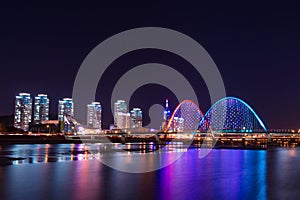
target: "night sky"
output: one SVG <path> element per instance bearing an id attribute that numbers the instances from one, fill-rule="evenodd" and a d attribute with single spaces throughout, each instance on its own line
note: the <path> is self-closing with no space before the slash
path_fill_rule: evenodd
<path id="1" fill-rule="evenodd" d="M 13 115 L 14 97 L 18 92 L 28 92 L 34 95 L 41 93 L 47 93 L 51 101 L 50 110 L 52 115 L 56 115 L 58 99 L 72 96 L 72 90 L 77 71 L 87 54 L 102 41 L 115 34 L 133 28 L 151 26 L 170 28 L 181 32 L 191 37 L 200 43 L 208 52 L 218 67 L 224 80 L 227 95 L 239 97 L 251 105 L 264 122 L 268 128 L 300 128 L 299 114 L 300 110 L 299 102 L 300 96 L 299 88 L 300 56 L 300 7 L 292 5 L 261 5 L 257 6 L 249 5 L 240 6 L 236 5 L 214 5 L 192 4 L 184 5 L 185 1 L 175 5 L 153 1 L 149 4 L 139 5 L 119 4 L 113 5 L 87 4 L 83 0 L 81 4 L 72 2 L 56 5 L 39 4 L 24 2 L 8 5 L 1 5 L 0 12 L 1 29 L 0 34 L 0 58 L 1 62 L 0 97 L 0 116 Z M 112 64 L 106 73 L 106 78 L 101 79 L 96 97 L 103 105 L 103 120 L 105 129 L 112 122 L 112 118 L 109 108 L 109 101 L 111 89 L 119 77 L 133 66 L 149 62 L 158 62 L 171 66 L 180 71 L 190 80 L 197 92 L 197 96 L 202 100 L 200 107 L 205 112 L 210 106 L 209 94 L 201 77 L 195 77 L 189 73 L 190 67 L 188 63 L 172 54 L 167 52 L 156 50 L 140 50 L 123 55 Z M 156 85 L 148 85 L 138 89 L 130 101 L 130 107 L 142 106 L 144 114 L 153 103 L 162 103 L 166 97 L 170 99 L 171 109 L 176 106 L 177 100 L 169 89 Z M 154 98 L 145 98 L 145 94 L 160 91 Z"/>

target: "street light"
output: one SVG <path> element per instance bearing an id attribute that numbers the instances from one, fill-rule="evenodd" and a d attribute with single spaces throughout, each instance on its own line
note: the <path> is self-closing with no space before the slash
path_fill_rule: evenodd
<path id="1" fill-rule="evenodd" d="M 45 126 L 48 128 L 48 134 L 50 134 L 50 125 Z"/>

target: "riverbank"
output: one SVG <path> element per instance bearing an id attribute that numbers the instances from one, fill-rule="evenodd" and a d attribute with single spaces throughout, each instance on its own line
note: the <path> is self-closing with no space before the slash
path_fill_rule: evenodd
<path id="1" fill-rule="evenodd" d="M 232 136 L 228 137 L 210 138 L 212 137 L 195 137 L 192 142 L 191 139 L 174 139 L 163 137 L 156 137 L 152 136 L 146 137 L 139 137 L 127 135 L 95 135 L 75 136 L 53 135 L 46 134 L 36 135 L 23 135 L 8 134 L 4 135 L 0 135 L 0 145 L 11 144 L 70 144 L 93 143 L 109 143 L 107 142 L 116 143 L 128 144 L 137 143 L 149 143 L 164 146 L 172 142 L 179 142 L 185 144 L 194 148 L 204 148 L 227 149 L 266 149 L 270 147 L 293 147 L 300 146 L 300 138 L 291 135 L 291 136 L 278 137 L 278 136 L 265 137 L 253 138 L 247 138 L 239 136 L 233 137 Z"/>
<path id="2" fill-rule="evenodd" d="M 78 138 L 70 139 L 66 139 L 65 136 L 61 135 L 0 135 L 0 144 L 68 144 L 72 143 L 77 144 L 82 143 L 82 142 L 78 136 Z"/>

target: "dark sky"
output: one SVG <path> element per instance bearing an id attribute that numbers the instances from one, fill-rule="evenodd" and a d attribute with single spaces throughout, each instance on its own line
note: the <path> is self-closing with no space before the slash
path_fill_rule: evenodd
<path id="1" fill-rule="evenodd" d="M 56 115 L 57 107 L 57 100 L 64 97 L 71 97 L 73 84 L 77 72 L 82 62 L 89 52 L 102 41 L 111 36 L 127 29 L 149 26 L 156 26 L 174 29 L 188 35 L 200 43 L 209 53 L 219 68 L 225 84 L 227 95 L 240 97 L 252 106 L 265 123 L 268 128 L 300 128 L 299 114 L 300 110 L 299 102 L 300 96 L 299 88 L 300 56 L 300 7 L 293 5 L 227 5 L 214 5 L 192 4 L 185 5 L 184 1 L 176 5 L 154 1 L 149 4 L 137 5 L 122 4 L 110 5 L 93 4 L 82 2 L 81 4 L 72 2 L 56 5 L 24 2 L 7 5 L 1 5 L 0 12 L 1 29 L 0 34 L 0 58 L 1 62 L 0 97 L 0 115 L 13 115 L 14 97 L 18 92 L 28 92 L 34 95 L 41 93 L 47 93 L 51 101 L 51 113 Z M 121 57 L 112 64 L 107 73 L 107 77 L 116 74 L 115 78 L 108 78 L 102 80 L 104 88 L 99 89 L 102 95 L 97 94 L 97 100 L 101 101 L 104 108 L 109 105 L 109 91 L 117 79 L 125 71 L 117 70 L 124 66 L 131 66 L 154 61 L 169 65 L 178 69 L 189 64 L 166 52 L 158 51 L 137 51 Z M 145 113 L 151 104 L 160 103 L 169 95 L 172 109 L 176 106 L 176 99 L 168 89 L 155 85 L 143 87 L 136 91 L 130 103 L 130 107 L 141 106 Z M 183 71 L 197 89 L 198 97 L 203 98 L 202 110 L 206 111 L 209 107 L 210 103 L 207 90 L 201 78 L 194 77 Z M 165 96 L 160 95 L 145 102 L 144 91 L 164 91 Z M 110 113 L 104 109 L 104 126 L 108 125 L 112 119 Z"/>

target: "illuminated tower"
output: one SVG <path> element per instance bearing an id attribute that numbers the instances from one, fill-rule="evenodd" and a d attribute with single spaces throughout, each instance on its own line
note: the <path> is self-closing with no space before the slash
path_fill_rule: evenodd
<path id="1" fill-rule="evenodd" d="M 116 115 L 116 123 L 117 121 L 116 125 L 118 129 L 125 129 L 130 128 L 130 113 L 117 112 Z"/>
<path id="2" fill-rule="evenodd" d="M 171 111 L 169 109 L 168 99 L 166 99 L 165 105 L 165 109 L 163 113 L 163 117 L 162 130 L 166 130 L 167 124 L 168 124 L 171 117 Z"/>
<path id="3" fill-rule="evenodd" d="M 130 111 L 131 127 L 132 128 L 138 128 L 142 127 L 142 110 L 139 108 L 132 108 L 134 109 Z"/>
<path id="4" fill-rule="evenodd" d="M 92 103 L 87 105 L 87 127 L 89 128 L 100 129 L 101 131 L 101 115 L 102 111 L 101 104 L 98 102 L 92 102 Z"/>
<path id="5" fill-rule="evenodd" d="M 64 99 L 59 101 L 58 110 L 58 117 L 60 129 L 63 132 L 73 132 L 72 129 L 72 124 L 66 119 L 69 118 L 73 118 L 74 116 L 74 107 L 72 99 L 68 98 L 64 98 Z"/>
<path id="6" fill-rule="evenodd" d="M 119 120 L 121 117 L 122 116 L 126 116 L 122 114 L 127 114 L 128 110 L 127 112 L 127 105 L 125 101 L 123 100 L 118 100 L 118 101 L 114 103 L 114 124 L 117 128 L 121 128 L 123 127 L 118 127 L 118 118 Z M 121 123 L 119 123 L 119 124 L 123 124 Z"/>
<path id="7" fill-rule="evenodd" d="M 34 119 L 33 120 L 35 124 L 40 124 L 42 121 L 49 120 L 49 100 L 47 96 L 48 95 L 43 94 L 39 94 L 39 95 L 35 97 L 34 108 L 34 116 L 33 114 Z"/>
<path id="8" fill-rule="evenodd" d="M 184 130 L 184 119 L 180 117 L 174 117 L 172 125 L 172 131 L 177 132 L 183 132 Z"/>
<path id="9" fill-rule="evenodd" d="M 25 131 L 28 131 L 29 129 L 29 123 L 31 122 L 32 118 L 32 99 L 29 93 L 20 93 L 17 97 L 16 95 L 15 103 L 15 107 L 14 126 L 16 128 L 21 129 Z"/>

